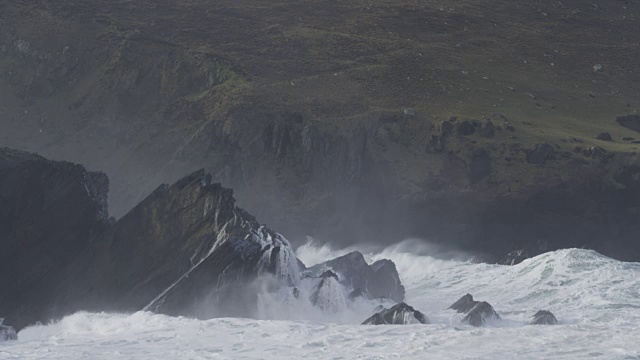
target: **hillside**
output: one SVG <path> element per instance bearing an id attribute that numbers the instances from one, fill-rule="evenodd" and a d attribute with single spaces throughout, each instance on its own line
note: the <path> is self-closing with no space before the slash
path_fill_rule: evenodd
<path id="1" fill-rule="evenodd" d="M 640 214 L 640 133 L 615 121 L 640 109 L 640 5 L 636 1 L 602 0 L 596 2 L 500 0 L 424 1 L 288 1 L 88 0 L 80 2 L 41 0 L 25 2 L 0 1 L 0 145 L 37 152 L 51 158 L 73 161 L 110 175 L 110 213 L 120 217 L 162 182 L 170 182 L 202 166 L 224 185 L 234 188 L 239 204 L 298 243 L 307 235 L 342 243 L 398 241 L 411 235 L 480 252 L 495 260 L 516 249 L 524 249 L 527 256 L 563 246 L 585 246 L 622 259 L 640 259 L 640 250 L 633 246 Z M 595 139 L 604 132 L 611 134 L 611 141 Z"/>

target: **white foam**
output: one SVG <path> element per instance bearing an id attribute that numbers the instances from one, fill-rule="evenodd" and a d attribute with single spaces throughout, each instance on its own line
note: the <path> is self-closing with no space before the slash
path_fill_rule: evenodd
<path id="1" fill-rule="evenodd" d="M 395 261 L 407 290 L 407 303 L 424 313 L 435 324 L 396 326 L 356 326 L 372 313 L 354 316 L 332 317 L 298 300 L 293 308 L 286 305 L 293 295 L 284 287 L 280 298 L 270 297 L 271 301 L 282 303 L 281 311 L 269 314 L 275 307 L 267 305 L 261 315 L 268 318 L 286 317 L 287 310 L 295 308 L 296 318 L 307 313 L 306 321 L 295 321 L 236 319 L 216 319 L 205 321 L 170 317 L 143 312 L 128 315 L 78 313 L 51 325 L 30 327 L 19 332 L 19 340 L 0 344 L 0 358 L 40 359 L 132 359 L 179 358 L 183 359 L 230 358 L 256 359 L 283 358 L 345 359 L 358 358 L 384 359 L 388 358 L 421 359 L 537 359 L 541 358 L 570 359 L 596 358 L 611 359 L 640 359 L 640 264 L 619 262 L 587 250 L 569 249 L 541 255 L 515 266 L 504 266 L 440 260 L 410 253 L 407 248 L 395 246 L 376 254 L 366 254 L 371 261 L 385 257 Z M 476 299 L 490 302 L 503 319 L 479 329 L 460 324 L 461 315 L 445 308 L 467 292 L 472 293 Z M 527 326 L 530 317 L 539 309 L 551 310 L 560 322 L 554 326 Z M 334 256 L 329 249 L 326 257 Z"/>

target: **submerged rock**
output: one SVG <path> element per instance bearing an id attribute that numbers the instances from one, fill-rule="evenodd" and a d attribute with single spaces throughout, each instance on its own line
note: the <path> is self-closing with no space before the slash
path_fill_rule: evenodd
<path id="1" fill-rule="evenodd" d="M 544 310 L 540 310 L 535 314 L 532 317 L 529 323 L 531 325 L 555 325 L 557 324 L 557 320 L 555 316 L 549 311 Z"/>
<path id="2" fill-rule="evenodd" d="M 469 311 L 475 307 L 479 302 L 474 300 L 472 295 L 470 294 L 466 294 L 461 298 L 449 307 L 449 309 L 451 309 L 455 310 L 459 313 L 465 313 Z"/>
<path id="3" fill-rule="evenodd" d="M 455 310 L 459 313 L 465 313 L 466 315 L 461 321 L 470 325 L 477 327 L 483 326 L 488 321 L 499 320 L 500 316 L 498 315 L 490 304 L 484 301 L 480 302 L 474 300 L 472 294 L 466 294 L 448 308 Z"/>
<path id="4" fill-rule="evenodd" d="M 0 318 L 0 342 L 4 341 L 13 340 L 17 340 L 17 334 L 14 328 L 9 326 L 3 325 L 4 318 Z"/>
<path id="5" fill-rule="evenodd" d="M 489 303 L 483 301 L 478 303 L 470 310 L 462 321 L 471 325 L 475 327 L 479 327 L 485 325 L 487 321 L 500 320 L 500 317 Z"/>
<path id="6" fill-rule="evenodd" d="M 397 304 L 389 309 L 383 309 L 378 312 L 363 322 L 362 325 L 395 325 L 418 324 L 429 324 L 429 319 L 424 314 L 403 302 L 398 304 Z"/>

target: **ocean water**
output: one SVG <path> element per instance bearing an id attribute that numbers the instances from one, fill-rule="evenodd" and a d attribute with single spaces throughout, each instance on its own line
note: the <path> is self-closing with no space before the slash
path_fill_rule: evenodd
<path id="1" fill-rule="evenodd" d="M 388 257 L 396 263 L 407 292 L 406 302 L 426 314 L 432 325 L 364 326 L 358 324 L 371 314 L 373 303 L 353 304 L 342 312 L 326 314 L 303 307 L 288 307 L 285 301 L 269 298 L 262 302 L 264 320 L 232 318 L 201 320 L 139 312 L 132 314 L 77 313 L 52 324 L 28 327 L 19 333 L 19 340 L 0 343 L 0 359 L 340 359 L 640 359 L 640 263 L 624 263 L 603 256 L 593 251 L 577 249 L 560 250 L 535 257 L 515 266 L 490 265 L 451 260 L 440 260 L 424 254 L 418 255 L 412 246 L 401 244 L 365 256 L 370 261 Z M 463 316 L 445 308 L 467 293 L 492 304 L 503 319 L 482 328 L 474 328 L 460 323 Z M 340 255 L 326 247 L 317 247 L 309 244 L 298 249 L 298 256 L 309 265 Z M 560 323 L 554 326 L 528 326 L 529 318 L 540 309 L 552 311 Z"/>

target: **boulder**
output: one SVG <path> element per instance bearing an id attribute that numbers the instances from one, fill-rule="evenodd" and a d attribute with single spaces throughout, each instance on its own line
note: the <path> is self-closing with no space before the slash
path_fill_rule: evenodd
<path id="1" fill-rule="evenodd" d="M 384 309 L 384 308 L 363 322 L 362 325 L 396 325 L 419 324 L 429 324 L 429 319 L 424 314 L 403 302 L 393 306 L 389 309 Z"/>
<path id="2" fill-rule="evenodd" d="M 604 141 L 613 141 L 613 139 L 610 133 L 606 132 L 604 132 L 597 135 L 596 139 Z"/>
<path id="3" fill-rule="evenodd" d="M 498 315 L 490 304 L 484 301 L 480 302 L 474 300 L 472 294 L 467 294 L 461 298 L 448 308 L 458 311 L 456 312 L 466 314 L 462 321 L 464 323 L 477 327 L 483 326 L 488 321 L 499 320 L 500 316 Z"/>
<path id="4" fill-rule="evenodd" d="M 365 261 L 364 256 L 359 252 L 355 251 L 350 253 L 306 269 L 302 274 L 303 277 L 320 277 L 325 271 L 330 270 L 337 273 L 340 283 L 350 289 L 360 289 L 368 294 L 372 298 L 388 298 L 397 302 L 404 301 L 405 290 L 400 280 L 395 264 L 390 260 L 382 259 L 370 265 Z"/>
<path id="5" fill-rule="evenodd" d="M 494 309 L 489 303 L 483 301 L 479 302 L 470 310 L 462 321 L 463 322 L 475 327 L 480 327 L 486 324 L 487 321 L 491 321 L 500 320 L 500 316 L 496 313 Z"/>
<path id="6" fill-rule="evenodd" d="M 475 127 L 472 121 L 466 120 L 465 120 L 458 122 L 456 125 L 456 134 L 460 136 L 465 136 L 472 135 L 475 131 Z"/>
<path id="7" fill-rule="evenodd" d="M 632 137 L 622 137 L 622 140 L 625 141 L 633 141 L 636 139 Z"/>
<path id="8" fill-rule="evenodd" d="M 535 314 L 532 317 L 529 323 L 531 325 L 555 325 L 557 324 L 557 320 L 555 316 L 549 311 L 544 310 L 540 310 Z"/>
<path id="9" fill-rule="evenodd" d="M 626 115 L 617 117 L 616 122 L 620 125 L 631 130 L 638 132 L 640 132 L 640 114 L 628 114 L 630 115 Z"/>
<path id="10" fill-rule="evenodd" d="M 479 302 L 474 300 L 472 295 L 470 294 L 466 294 L 461 298 L 449 307 L 449 309 L 451 309 L 455 310 L 459 313 L 466 313 L 475 307 Z"/>
<path id="11" fill-rule="evenodd" d="M 542 165 L 548 160 L 553 159 L 555 152 L 554 147 L 546 143 L 542 143 L 540 144 L 536 144 L 531 147 L 526 153 L 526 159 L 527 163 L 534 164 Z"/>

